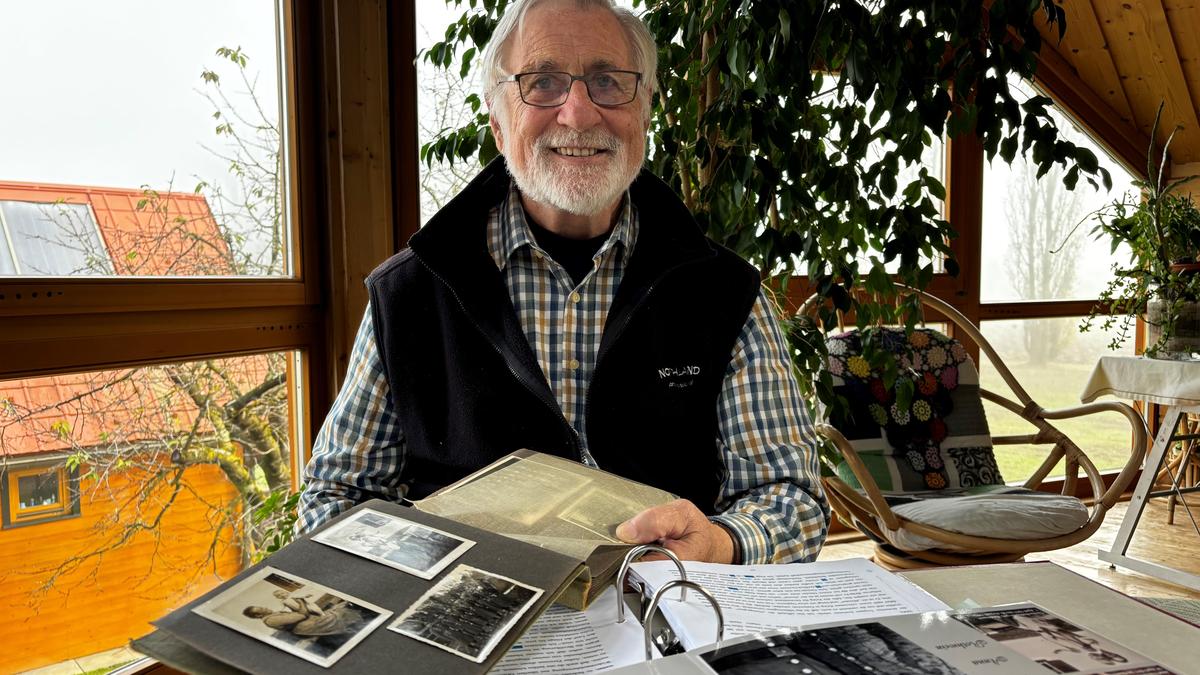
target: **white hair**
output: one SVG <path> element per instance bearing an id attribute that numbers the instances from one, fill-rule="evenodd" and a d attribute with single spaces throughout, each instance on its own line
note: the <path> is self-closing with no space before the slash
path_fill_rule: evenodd
<path id="1" fill-rule="evenodd" d="M 516 0 L 503 14 L 481 56 L 481 64 L 483 76 L 483 94 L 490 110 L 503 120 L 507 112 L 507 100 L 504 96 L 496 99 L 493 95 L 499 81 L 510 75 L 503 67 L 502 61 L 507 54 L 510 40 L 523 26 L 526 15 L 534 8 L 548 2 L 571 3 L 580 9 L 603 9 L 612 13 L 624 29 L 636 70 L 642 73 L 638 94 L 642 101 L 644 118 L 648 120 L 657 83 L 656 75 L 657 63 L 657 47 L 653 36 L 639 17 L 630 10 L 616 5 L 613 0 Z"/>

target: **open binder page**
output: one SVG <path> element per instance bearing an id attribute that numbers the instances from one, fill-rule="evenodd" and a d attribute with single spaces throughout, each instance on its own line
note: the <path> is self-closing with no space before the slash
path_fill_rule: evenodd
<path id="1" fill-rule="evenodd" d="M 495 675 L 560 675 L 601 672 L 643 661 L 645 657 L 643 627 L 634 617 L 635 613 L 626 608 L 626 622 L 616 623 L 616 588 L 610 585 L 585 612 L 558 605 L 548 610 L 510 649 L 490 672 Z"/>
<path id="2" fill-rule="evenodd" d="M 607 473 L 570 460 L 528 451 L 509 456 L 417 503 L 417 509 L 555 551 L 582 561 L 588 559 L 598 548 L 625 545 L 615 537 L 616 526 L 647 508 L 674 500 L 670 493 Z"/>
<path id="3" fill-rule="evenodd" d="M 657 661 L 650 667 L 640 664 L 621 670 L 621 674 L 653 673 L 657 675 L 742 675 L 749 673 L 884 673 L 891 675 L 1032 675 L 1038 673 L 1068 672 L 1089 675 L 1108 673 L 1171 673 L 1151 663 L 1139 659 L 1135 668 L 1127 670 L 1093 661 L 1079 670 L 1057 659 L 1055 653 L 1048 656 L 1025 654 L 973 627 L 950 612 L 928 612 L 814 626 L 802 630 L 786 631 L 746 637 Z"/>
<path id="4" fill-rule="evenodd" d="M 635 664 L 619 671 L 620 675 L 650 674 L 659 675 L 745 675 L 749 673 L 886 673 L 890 675 L 987 675 L 1070 673 L 1081 675 L 1170 675 L 1174 672 L 1137 653 L 1027 602 L 1023 604 L 956 612 L 938 611 L 814 625 L 802 629 L 747 636 L 645 664 Z"/>
<path id="5" fill-rule="evenodd" d="M 699 583 L 715 596 L 724 613 L 726 639 L 765 631 L 830 622 L 948 609 L 947 605 L 913 584 L 864 559 L 849 559 L 837 561 L 776 565 L 728 565 L 688 561 L 684 563 L 689 580 Z M 699 593 L 688 593 L 686 602 L 681 603 L 677 592 L 670 590 L 658 606 L 687 650 L 711 643 L 716 632 L 716 617 L 707 601 Z M 632 567 L 634 578 L 644 582 L 650 593 L 679 575 L 671 561 L 635 563 Z"/>

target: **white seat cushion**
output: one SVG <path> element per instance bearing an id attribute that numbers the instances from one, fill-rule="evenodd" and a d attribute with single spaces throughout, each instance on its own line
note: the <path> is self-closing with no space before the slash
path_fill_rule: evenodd
<path id="1" fill-rule="evenodd" d="M 920 499 L 892 506 L 892 510 L 899 516 L 915 522 L 962 534 L 1014 540 L 1045 539 L 1073 532 L 1086 524 L 1089 517 L 1088 507 L 1078 498 L 1023 489 L 1002 487 L 996 492 Z M 887 531 L 890 542 L 901 550 L 954 549 L 959 548 L 902 530 Z"/>

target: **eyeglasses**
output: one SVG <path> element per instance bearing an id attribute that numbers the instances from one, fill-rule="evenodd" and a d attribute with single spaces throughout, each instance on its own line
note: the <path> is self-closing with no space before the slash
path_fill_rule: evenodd
<path id="1" fill-rule="evenodd" d="M 517 82 L 522 102 L 535 107 L 556 107 L 564 104 L 575 81 L 583 81 L 590 100 L 597 105 L 608 107 L 618 106 L 630 103 L 635 99 L 642 74 L 638 72 L 618 70 L 604 70 L 578 76 L 565 72 L 528 72 L 515 74 L 499 82 Z"/>

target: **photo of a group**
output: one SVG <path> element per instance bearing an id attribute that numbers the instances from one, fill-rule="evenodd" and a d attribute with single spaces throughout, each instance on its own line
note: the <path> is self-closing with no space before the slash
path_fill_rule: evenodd
<path id="1" fill-rule="evenodd" d="M 267 566 L 194 609 L 196 614 L 323 667 L 331 666 L 392 615 L 390 611 L 321 585 Z"/>
<path id="2" fill-rule="evenodd" d="M 342 520 L 313 536 L 313 541 L 334 547 L 428 580 L 432 579 L 473 545 L 473 542 L 442 531 L 370 509 L 363 509 L 353 516 Z"/>
<path id="3" fill-rule="evenodd" d="M 483 662 L 501 640 L 542 594 L 543 590 L 465 565 L 459 565 L 399 616 L 389 629 L 441 648 L 477 663 Z"/>

